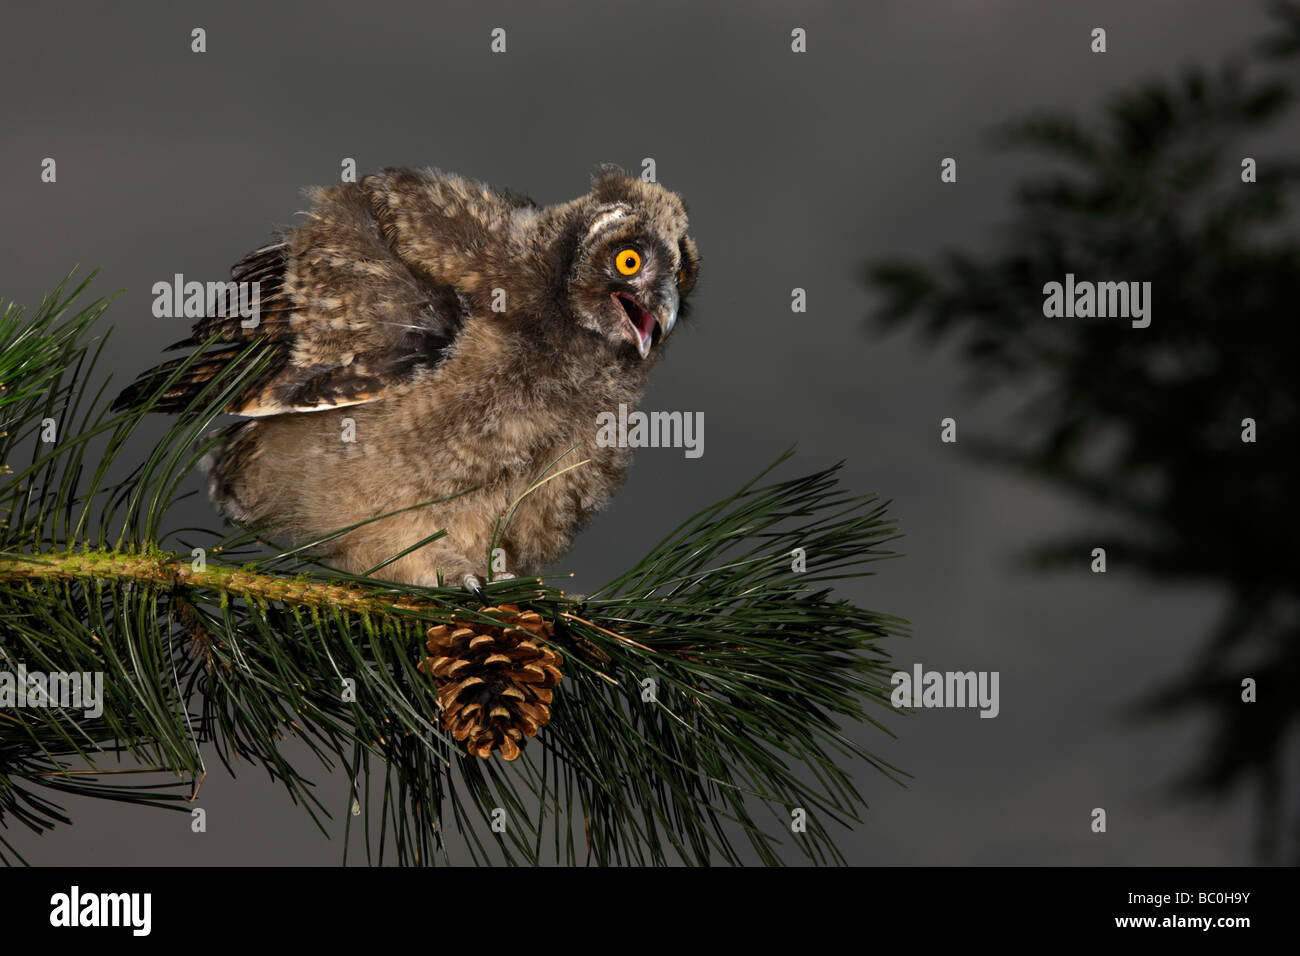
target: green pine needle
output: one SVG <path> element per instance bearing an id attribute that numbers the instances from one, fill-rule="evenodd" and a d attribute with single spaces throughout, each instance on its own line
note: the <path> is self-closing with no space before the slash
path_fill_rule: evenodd
<path id="1" fill-rule="evenodd" d="M 868 722 L 884 732 L 892 668 L 880 642 L 906 633 L 906 623 L 832 597 L 835 582 L 864 575 L 898 533 L 882 502 L 840 489 L 836 466 L 805 477 L 763 484 L 771 467 L 740 490 L 683 523 L 630 569 L 582 600 L 533 578 L 488 584 L 491 600 L 535 609 L 554 625 L 553 644 L 566 660 L 548 724 L 514 763 L 472 757 L 440 728 L 436 685 L 419 670 L 429 626 L 482 615 L 460 588 L 423 588 L 330 569 L 310 557 L 315 543 L 282 549 L 263 541 L 258 529 L 161 531 L 181 485 L 210 441 L 204 433 L 265 357 L 255 345 L 235 371 L 217 378 L 133 468 L 132 437 L 148 408 L 111 414 L 100 390 L 87 392 L 101 341 L 94 338 L 106 301 L 71 309 L 90 279 L 69 291 L 70 276 L 28 321 L 11 305 L 0 321 L 0 671 L 103 673 L 103 714 L 39 707 L 0 710 L 0 861 L 22 861 L 4 833 L 15 822 L 39 831 L 70 821 L 51 796 L 86 796 L 187 811 L 208 772 L 203 744 L 232 772 L 242 762 L 267 769 L 328 836 L 332 809 L 342 811 L 350 832 L 353 800 L 363 808 L 364 846 L 371 862 L 582 863 L 845 862 L 834 836 L 861 820 L 866 804 L 852 777 L 859 760 L 897 782 L 902 775 L 849 736 L 845 728 Z M 346 794 L 321 795 L 313 780 L 338 768 L 353 781 Z M 307 768 L 290 761 L 281 744 L 290 737 L 306 743 L 318 762 Z M 207 564 L 192 561 L 190 535 L 206 540 Z M 57 422 L 57 441 L 41 442 L 44 420 Z M 794 833 L 790 821 L 802 809 L 807 830 Z M 807 570 L 795 570 L 794 550 L 806 553 Z"/>

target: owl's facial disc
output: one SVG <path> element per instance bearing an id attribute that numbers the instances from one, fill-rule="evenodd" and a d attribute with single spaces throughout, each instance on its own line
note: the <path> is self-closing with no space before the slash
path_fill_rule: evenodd
<path id="1" fill-rule="evenodd" d="M 656 297 L 659 301 L 653 304 L 653 312 L 643 306 L 637 298 L 625 291 L 618 291 L 611 294 L 611 298 L 624 314 L 624 319 L 621 327 L 623 332 L 636 348 L 643 359 L 649 355 L 657 334 L 659 339 L 666 337 L 675 325 L 678 311 L 679 299 L 676 289 L 670 285 L 660 289 Z"/>

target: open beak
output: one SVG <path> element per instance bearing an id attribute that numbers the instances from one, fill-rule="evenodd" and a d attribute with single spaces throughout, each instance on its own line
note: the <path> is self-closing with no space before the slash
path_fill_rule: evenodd
<path id="1" fill-rule="evenodd" d="M 675 286 L 671 284 L 666 284 L 658 290 L 657 301 L 653 307 L 653 312 L 647 309 L 629 293 L 621 292 L 612 293 L 612 297 L 625 313 L 624 331 L 635 346 L 643 359 L 648 356 L 655 338 L 656 328 L 662 340 L 672 331 L 677 319 L 679 304 L 679 296 Z"/>

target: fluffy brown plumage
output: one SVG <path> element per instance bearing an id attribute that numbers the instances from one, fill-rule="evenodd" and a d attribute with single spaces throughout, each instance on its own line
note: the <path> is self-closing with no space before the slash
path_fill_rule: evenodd
<path id="1" fill-rule="evenodd" d="M 458 583 L 486 571 L 497 524 L 536 479 L 586 461 L 523 496 L 500 544 L 514 573 L 535 574 L 566 551 L 579 527 L 607 503 L 629 464 L 629 451 L 596 444 L 597 414 L 638 405 L 649 371 L 697 279 L 698 259 L 678 196 L 616 169 L 604 168 L 585 197 L 544 208 L 521 196 L 438 171 L 387 170 L 358 182 L 314 190 L 308 220 L 247 257 L 231 270 L 235 281 L 259 281 L 262 304 L 258 326 L 244 329 L 238 317 L 205 317 L 177 347 L 195 346 L 216 335 L 218 342 L 159 397 L 155 410 L 179 412 L 254 339 L 268 343 L 271 364 L 226 409 L 249 419 L 229 427 L 206 461 L 211 497 L 224 515 L 238 522 L 263 524 L 296 541 L 311 540 L 365 519 L 431 500 L 451 499 L 368 524 L 324 546 L 322 557 L 354 573 L 368 570 L 443 528 L 447 535 L 383 567 L 382 577 L 421 584 Z M 157 395 L 183 357 L 146 373 L 117 399 L 125 407 Z"/>

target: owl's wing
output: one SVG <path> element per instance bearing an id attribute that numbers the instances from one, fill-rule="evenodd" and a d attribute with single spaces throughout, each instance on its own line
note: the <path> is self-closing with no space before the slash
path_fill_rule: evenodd
<path id="1" fill-rule="evenodd" d="M 190 335 L 168 350 L 197 346 L 215 336 L 217 341 L 168 388 L 152 410 L 179 413 L 253 342 L 262 341 L 269 347 L 269 365 L 224 410 L 251 417 L 320 410 L 377 401 L 396 388 L 432 377 L 466 320 L 465 304 L 457 290 L 414 273 L 387 244 L 364 194 L 355 186 L 319 190 L 308 223 L 287 233 L 284 239 L 254 251 L 231 269 L 234 283 L 257 283 L 256 324 L 232 309 L 197 322 Z M 129 407 L 153 394 L 188 358 L 181 356 L 144 373 L 115 400 L 115 408 Z M 250 285 L 242 300 L 252 302 Z"/>

